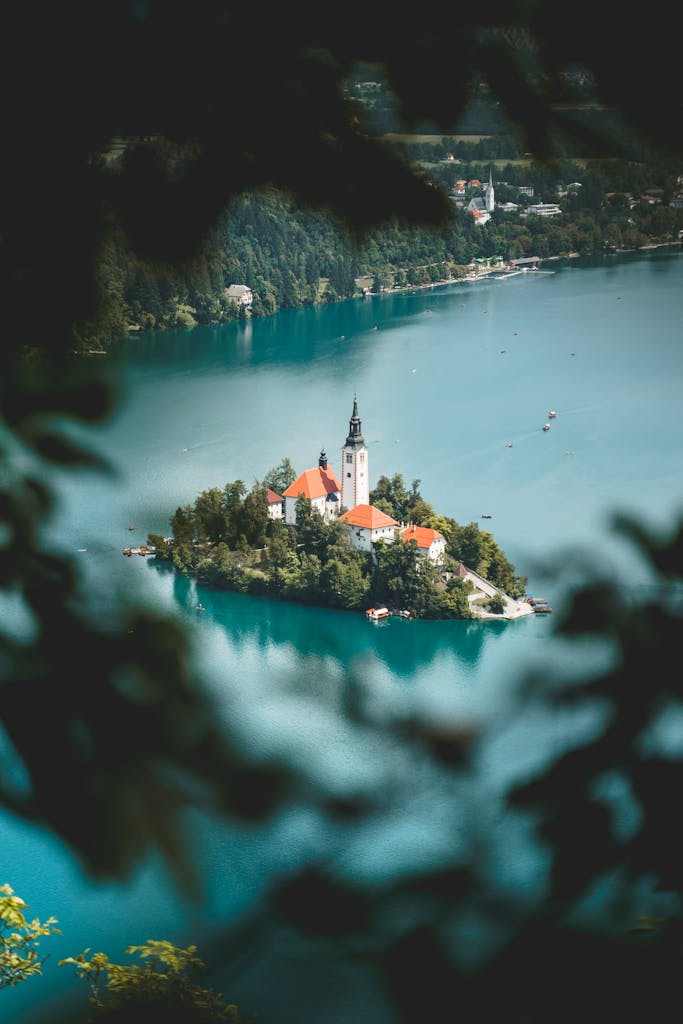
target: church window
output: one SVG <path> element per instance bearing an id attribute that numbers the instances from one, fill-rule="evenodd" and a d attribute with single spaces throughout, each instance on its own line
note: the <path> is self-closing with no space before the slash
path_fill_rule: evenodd
<path id="1" fill-rule="evenodd" d="M 364 453 L 361 453 L 360 456 L 360 462 L 363 463 L 364 463 L 365 459 L 365 457 Z"/>
<path id="2" fill-rule="evenodd" d="M 351 453 L 346 453 L 346 463 L 352 463 L 353 461 L 353 454 Z"/>
<path id="3" fill-rule="evenodd" d="M 353 475 L 349 472 L 347 472 L 347 478 L 351 478 L 351 475 Z"/>

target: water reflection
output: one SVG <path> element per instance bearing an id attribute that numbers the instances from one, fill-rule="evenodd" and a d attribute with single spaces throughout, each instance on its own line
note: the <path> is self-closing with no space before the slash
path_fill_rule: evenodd
<path id="1" fill-rule="evenodd" d="M 383 664 L 395 677 L 406 680 L 446 655 L 469 669 L 479 664 L 485 645 L 490 645 L 513 629 L 524 629 L 526 622 L 406 621 L 395 617 L 380 623 L 369 623 L 360 611 L 342 611 L 233 593 L 195 585 L 193 581 L 162 566 L 153 566 L 156 572 L 173 575 L 173 595 L 177 604 L 189 613 L 196 614 L 225 630 L 228 642 L 239 649 L 254 646 L 264 652 L 271 646 L 293 648 L 303 657 L 331 657 L 346 666 L 362 657 L 373 657 Z"/>

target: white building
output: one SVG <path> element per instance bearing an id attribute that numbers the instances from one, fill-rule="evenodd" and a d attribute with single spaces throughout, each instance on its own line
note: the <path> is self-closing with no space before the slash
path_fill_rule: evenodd
<path id="1" fill-rule="evenodd" d="M 284 516 L 284 508 L 283 497 L 275 492 L 271 489 L 267 489 L 268 511 L 269 518 L 273 520 L 282 520 Z"/>
<path id="2" fill-rule="evenodd" d="M 253 302 L 253 292 L 248 286 L 241 284 L 232 284 L 224 289 L 227 300 L 233 302 L 240 306 L 251 306 Z"/>
<path id="3" fill-rule="evenodd" d="M 349 510 L 358 505 L 369 504 L 369 476 L 368 451 L 361 433 L 361 422 L 358 415 L 357 400 L 354 394 L 353 412 L 349 424 L 349 432 L 342 450 L 342 464 L 341 503 L 344 509 Z"/>
<path id="4" fill-rule="evenodd" d="M 309 499 L 312 506 L 327 522 L 337 518 L 341 505 L 341 483 L 328 465 L 324 449 L 320 454 L 318 466 L 304 471 L 283 493 L 284 510 L 284 522 L 289 525 L 296 525 L 296 505 L 298 498 L 302 496 Z"/>
<path id="5" fill-rule="evenodd" d="M 393 518 L 374 506 L 366 503 L 358 505 L 339 516 L 339 521 L 347 526 L 349 536 L 352 546 L 358 550 L 368 552 L 372 551 L 373 544 L 380 540 L 389 543 L 394 542 L 399 524 Z"/>
<path id="6" fill-rule="evenodd" d="M 539 203 L 537 204 L 531 204 L 527 207 L 526 212 L 527 215 L 534 215 L 543 217 L 559 215 L 562 211 L 558 204 L 543 203 Z"/>
<path id="7" fill-rule="evenodd" d="M 410 525 L 401 532 L 401 538 L 404 543 L 409 543 L 413 541 L 417 544 L 418 553 L 428 558 L 435 563 L 441 562 L 445 553 L 446 543 L 444 536 L 439 532 L 431 528 Z"/>

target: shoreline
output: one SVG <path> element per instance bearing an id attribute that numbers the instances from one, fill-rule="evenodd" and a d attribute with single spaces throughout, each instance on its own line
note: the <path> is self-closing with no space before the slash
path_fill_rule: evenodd
<path id="1" fill-rule="evenodd" d="M 408 285 L 389 289 L 379 292 L 364 291 L 346 299 L 340 299 L 333 303 L 379 297 L 404 293 L 413 293 L 456 284 L 471 283 L 487 278 L 492 274 L 501 273 L 501 266 L 484 269 L 460 278 L 444 279 L 419 285 Z M 602 256 L 624 256 L 648 252 L 658 249 L 674 246 L 683 247 L 683 238 L 675 241 L 657 242 L 647 244 L 637 249 L 620 249 L 610 253 L 603 253 Z M 540 267 L 545 263 L 582 258 L 595 258 L 595 255 L 574 252 L 566 254 L 538 258 Z M 110 355 L 110 347 L 100 349 L 72 350 L 71 355 L 81 357 L 104 355 Z M 131 334 L 127 333 L 109 344 L 111 345 L 131 338 Z M 202 326 L 218 327 L 238 321 L 225 321 Z M 248 319 L 268 319 L 283 310 L 279 309 L 268 317 Z M 145 337 L 149 332 L 135 332 L 137 337 Z M 180 329 L 168 327 L 161 332 Z M 313 305 L 327 305 L 327 303 L 316 303 Z M 513 273 L 517 271 L 502 267 Z"/>

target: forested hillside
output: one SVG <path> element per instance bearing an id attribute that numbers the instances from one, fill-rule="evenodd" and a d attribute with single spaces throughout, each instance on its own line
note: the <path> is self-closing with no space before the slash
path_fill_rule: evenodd
<path id="1" fill-rule="evenodd" d="M 395 144 L 403 159 L 439 188 L 449 191 L 457 180 L 486 182 L 493 175 L 497 205 L 492 218 L 484 227 L 476 224 L 470 213 L 453 203 L 447 223 L 437 230 L 389 220 L 358 242 L 332 217 L 299 204 L 271 186 L 237 196 L 196 254 L 181 266 L 153 266 L 136 256 L 115 219 L 98 260 L 102 316 L 73 328 L 75 349 L 105 348 L 114 339 L 130 332 L 224 322 L 243 316 L 267 317 L 280 309 L 341 300 L 360 294 L 360 278 L 370 278 L 373 291 L 432 283 L 464 276 L 468 263 L 480 257 L 593 255 L 677 240 L 683 225 L 683 211 L 667 205 L 678 186 L 677 166 L 647 161 L 557 159 L 552 166 L 523 157 L 514 136 L 500 135 L 472 141 L 444 138 L 429 142 L 397 140 Z M 179 154 L 163 140 L 147 139 L 125 147 L 108 160 L 108 172 L 114 182 L 141 148 L 154 150 L 156 159 L 173 174 Z M 228 300 L 224 289 L 231 284 L 248 284 L 255 299 L 249 312 Z M 551 218 L 523 215 L 529 202 L 556 202 L 560 194 L 562 213 Z M 482 194 L 476 187 L 468 187 L 466 198 Z M 502 210 L 504 202 L 517 204 L 517 210 Z M 657 204 L 642 198 L 657 191 Z M 566 192 L 567 184 L 577 182 L 581 187 Z M 533 189 L 533 200 L 520 188 Z"/>

